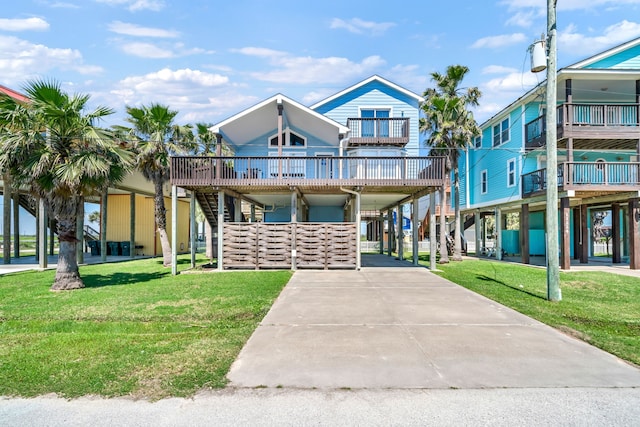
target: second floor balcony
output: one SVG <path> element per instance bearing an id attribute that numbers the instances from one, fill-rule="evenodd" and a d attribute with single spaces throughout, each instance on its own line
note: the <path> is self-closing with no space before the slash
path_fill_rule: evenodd
<path id="1" fill-rule="evenodd" d="M 348 118 L 347 125 L 350 131 L 349 145 L 354 146 L 393 146 L 404 147 L 409 141 L 409 118 Z"/>
<path id="2" fill-rule="evenodd" d="M 577 191 L 610 192 L 640 191 L 640 162 L 565 162 L 558 164 L 557 180 L 559 189 L 564 191 L 571 190 Z M 523 198 L 539 194 L 547 190 L 547 169 L 541 169 L 522 175 L 521 180 Z"/>
<path id="3" fill-rule="evenodd" d="M 593 148 L 606 149 L 636 149 L 638 139 L 640 139 L 640 115 L 639 104 L 587 104 L 565 103 L 557 106 L 557 128 L 558 148 L 567 148 L 567 138 L 573 138 L 574 148 L 587 149 Z M 544 147 L 546 143 L 546 116 L 540 116 L 525 125 L 525 147 L 529 150 Z"/>
<path id="4" fill-rule="evenodd" d="M 284 188 L 292 186 L 334 189 L 341 186 L 418 187 L 442 186 L 446 177 L 444 170 L 444 157 L 335 157 L 327 156 L 305 157 L 220 157 L 186 156 L 171 158 L 171 184 L 186 188 L 211 186 L 222 187 L 260 187 L 266 190 Z"/>

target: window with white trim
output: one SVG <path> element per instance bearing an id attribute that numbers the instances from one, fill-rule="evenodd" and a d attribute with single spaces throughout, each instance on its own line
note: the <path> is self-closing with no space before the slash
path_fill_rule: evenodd
<path id="1" fill-rule="evenodd" d="M 510 159 L 507 163 L 507 187 L 512 187 L 516 185 L 516 160 L 514 159 Z"/>
<path id="2" fill-rule="evenodd" d="M 505 143 L 509 141 L 510 137 L 510 132 L 509 128 L 510 128 L 509 118 L 505 118 L 502 122 L 493 126 L 493 147 L 498 146 Z"/>
<path id="3" fill-rule="evenodd" d="M 482 137 L 481 135 L 474 137 L 474 148 L 476 148 L 477 149 L 482 147 Z"/>
<path id="4" fill-rule="evenodd" d="M 363 119 L 372 119 L 370 120 L 363 120 L 361 124 L 360 137 L 390 137 L 389 120 L 384 120 L 390 118 L 390 108 L 369 108 L 360 110 L 360 117 Z"/>
<path id="5" fill-rule="evenodd" d="M 487 194 L 488 190 L 488 175 L 487 170 L 483 170 L 482 172 L 481 170 L 481 194 Z"/>
<path id="6" fill-rule="evenodd" d="M 282 139 L 283 143 L 283 147 L 296 148 L 302 148 L 306 147 L 306 143 L 307 141 L 305 137 L 298 134 L 294 132 L 288 128 L 283 130 Z M 269 148 L 278 148 L 278 135 L 276 134 L 269 137 Z"/>

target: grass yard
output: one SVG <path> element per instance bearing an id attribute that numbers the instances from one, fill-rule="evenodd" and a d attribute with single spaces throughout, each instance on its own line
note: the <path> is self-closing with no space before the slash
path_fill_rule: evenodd
<path id="1" fill-rule="evenodd" d="M 158 399 L 169 396 L 189 396 L 201 389 L 223 387 L 228 369 L 246 341 L 291 276 L 290 271 L 263 271 L 183 274 L 173 277 L 169 269 L 163 268 L 158 258 L 119 263 L 83 266 L 80 271 L 87 288 L 78 291 L 50 292 L 55 271 L 20 273 L 0 276 L 0 396 L 34 396 L 53 392 L 65 397 L 95 394 L 106 396 L 130 395 L 137 398 Z M 188 258 L 180 258 L 180 270 L 189 266 Z"/>
<path id="2" fill-rule="evenodd" d="M 553 303 L 546 300 L 546 270 L 538 268 L 502 262 L 483 260 L 465 260 L 438 266 L 439 275 L 471 290 L 574 336 L 630 362 L 640 366 L 640 279 L 616 274 L 595 272 L 560 272 L 562 301 Z M 428 265 L 428 259 L 422 262 Z"/>

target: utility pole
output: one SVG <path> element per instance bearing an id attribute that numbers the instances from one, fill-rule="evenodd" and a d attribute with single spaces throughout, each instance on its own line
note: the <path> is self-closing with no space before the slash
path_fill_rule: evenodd
<path id="1" fill-rule="evenodd" d="M 546 180 L 547 184 L 546 193 L 547 249 L 547 300 L 552 301 L 561 301 L 561 294 L 559 280 L 558 218 L 557 155 L 557 129 L 556 125 L 557 117 L 557 66 L 556 62 L 557 56 L 556 0 L 547 0 L 547 73 L 546 96 L 546 151 L 547 161 Z"/>

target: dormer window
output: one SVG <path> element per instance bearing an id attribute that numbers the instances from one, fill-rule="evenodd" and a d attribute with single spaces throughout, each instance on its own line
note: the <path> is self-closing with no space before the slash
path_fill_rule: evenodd
<path id="1" fill-rule="evenodd" d="M 288 128 L 284 130 L 282 135 L 283 147 L 296 148 L 302 148 L 306 147 L 306 138 L 294 132 Z M 276 133 L 269 138 L 269 148 L 278 148 L 278 137 Z"/>

